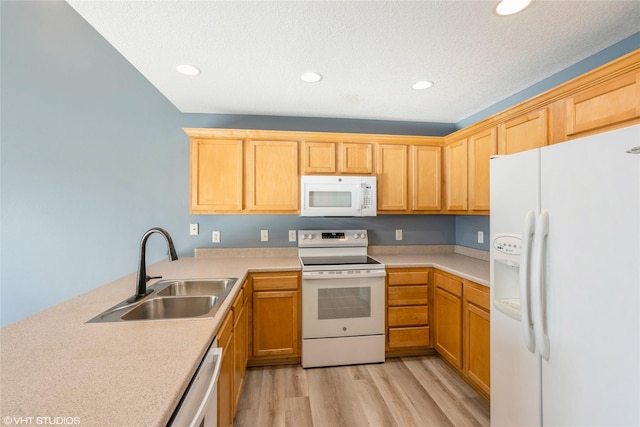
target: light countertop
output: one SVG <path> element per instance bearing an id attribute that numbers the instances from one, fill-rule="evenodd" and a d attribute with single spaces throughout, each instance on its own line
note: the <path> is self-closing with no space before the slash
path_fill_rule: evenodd
<path id="1" fill-rule="evenodd" d="M 148 267 L 148 275 L 162 275 L 163 279 L 237 277 L 238 281 L 212 319 L 198 319 L 86 324 L 88 320 L 132 295 L 135 289 L 135 272 L 129 275 L 0 329 L 0 418 L 12 417 L 11 421 L 31 418 L 31 424 L 37 424 L 37 417 L 73 417 L 83 426 L 165 426 L 219 327 L 234 298 L 249 272 L 301 270 L 298 258 L 286 252 L 279 256 L 246 256 L 181 258 L 173 263 L 165 260 Z M 372 255 L 390 267 L 435 267 L 485 285 L 489 282 L 488 262 L 453 253 L 441 254 L 378 254 Z"/>
<path id="2" fill-rule="evenodd" d="M 384 263 L 386 267 L 392 268 L 409 267 L 431 267 L 439 269 L 488 287 L 489 285 L 489 262 L 455 253 L 437 254 L 426 254 L 404 254 L 400 255 L 378 254 L 372 254 L 374 258 Z"/>
<path id="3" fill-rule="evenodd" d="M 301 269 L 297 257 L 267 257 L 263 258 L 181 258 L 174 262 L 162 261 L 147 268 L 148 275 L 162 275 L 163 279 L 180 278 L 238 277 L 238 282 L 225 300 L 213 319 L 166 320 L 162 321 L 85 324 L 86 321 L 135 293 L 135 273 L 9 325 L 0 329 L 1 358 L 0 373 L 0 418 L 34 417 L 29 424 L 37 424 L 37 417 L 77 417 L 80 426 L 164 426 L 172 414 L 245 278 L 248 271 L 288 271 Z"/>

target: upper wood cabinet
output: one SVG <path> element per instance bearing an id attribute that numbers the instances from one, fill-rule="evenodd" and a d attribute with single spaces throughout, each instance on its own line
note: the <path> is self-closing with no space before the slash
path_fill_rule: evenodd
<path id="1" fill-rule="evenodd" d="M 335 174 L 337 170 L 336 157 L 336 143 L 329 142 L 304 141 L 302 144 L 302 148 L 301 171 L 303 175 L 312 174 Z"/>
<path id="2" fill-rule="evenodd" d="M 409 207 L 408 198 L 408 146 L 399 144 L 378 144 L 376 153 L 377 161 L 376 169 L 377 173 L 377 205 L 378 211 L 407 211 Z"/>
<path id="3" fill-rule="evenodd" d="M 441 168 L 442 160 L 441 156 L 442 148 L 438 146 L 412 145 L 411 150 L 410 186 L 411 190 L 411 209 L 414 211 L 439 211 L 441 208 L 441 190 L 442 177 Z"/>
<path id="4" fill-rule="evenodd" d="M 446 144 L 444 148 L 445 170 L 445 209 L 450 210 L 467 210 L 468 204 L 468 141 L 466 137 Z"/>
<path id="5" fill-rule="evenodd" d="M 548 108 L 543 109 L 521 115 L 503 122 L 498 126 L 499 150 L 499 154 L 513 154 L 519 152 L 542 147 L 548 145 Z"/>
<path id="6" fill-rule="evenodd" d="M 298 146 L 298 141 L 264 140 L 250 140 L 248 143 L 246 177 L 247 175 L 246 193 L 247 209 L 252 211 L 283 212 L 295 212 L 299 210 Z"/>
<path id="7" fill-rule="evenodd" d="M 191 177 L 191 213 L 197 214 L 215 211 L 241 211 L 243 207 L 243 176 L 244 172 L 243 161 L 243 141 L 239 139 L 214 139 L 192 138 L 191 143 L 191 163 L 190 167 Z"/>
<path id="8" fill-rule="evenodd" d="M 241 131 L 210 129 L 184 129 L 191 138 L 191 168 L 190 213 L 195 214 L 220 213 L 298 213 L 299 209 L 298 141 L 283 139 L 266 139 L 256 138 L 262 134 L 256 133 L 255 138 L 247 131 Z"/>
<path id="9" fill-rule="evenodd" d="M 633 71 L 585 90 L 565 100 L 566 112 L 566 135 L 571 136 L 592 131 L 632 120 L 640 117 L 640 71 Z"/>
<path id="10" fill-rule="evenodd" d="M 374 171 L 373 164 L 373 144 L 364 142 L 334 142 L 312 141 L 302 141 L 302 151 L 301 172 L 303 175 L 314 174 L 347 174 L 372 175 Z"/>
<path id="11" fill-rule="evenodd" d="M 339 145 L 340 154 L 339 159 L 339 172 L 347 174 L 356 174 L 369 175 L 373 174 L 373 143 L 340 142 Z"/>
<path id="12" fill-rule="evenodd" d="M 497 154 L 497 130 L 495 126 L 491 128 L 473 135 L 468 138 L 468 209 L 472 211 L 488 211 L 490 208 L 490 160 L 491 156 Z"/>

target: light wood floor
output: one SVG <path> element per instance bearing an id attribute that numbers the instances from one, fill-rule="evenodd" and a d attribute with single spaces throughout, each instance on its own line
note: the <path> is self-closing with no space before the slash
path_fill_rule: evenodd
<path id="1" fill-rule="evenodd" d="M 444 362 L 436 355 L 430 356 L 398 358 L 389 359 L 383 364 L 360 365 L 339 367 L 304 369 L 300 366 L 280 366 L 248 368 L 234 424 L 235 427 L 279 426 L 296 427 L 313 426 L 317 427 L 398 426 L 489 426 L 489 405 Z"/>

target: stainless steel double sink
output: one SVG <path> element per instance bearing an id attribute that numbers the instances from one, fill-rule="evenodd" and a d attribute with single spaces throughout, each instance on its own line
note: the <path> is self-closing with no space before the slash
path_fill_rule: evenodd
<path id="1" fill-rule="evenodd" d="M 180 319 L 195 319 L 212 318 L 237 281 L 237 278 L 218 278 L 210 279 L 162 280 L 148 287 L 151 293 L 138 301 L 132 302 L 124 301 L 114 306 L 86 322 L 89 323 L 171 320 Z"/>

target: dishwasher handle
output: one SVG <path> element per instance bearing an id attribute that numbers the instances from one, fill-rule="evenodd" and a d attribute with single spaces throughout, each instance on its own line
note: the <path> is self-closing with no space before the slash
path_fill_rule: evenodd
<path id="1" fill-rule="evenodd" d="M 191 427 L 208 426 L 217 426 L 217 383 L 220 373 L 222 358 L 222 348 L 217 347 L 217 338 L 203 359 L 191 382 L 173 419 L 168 423 L 172 426 L 180 427 L 187 426 Z"/>

